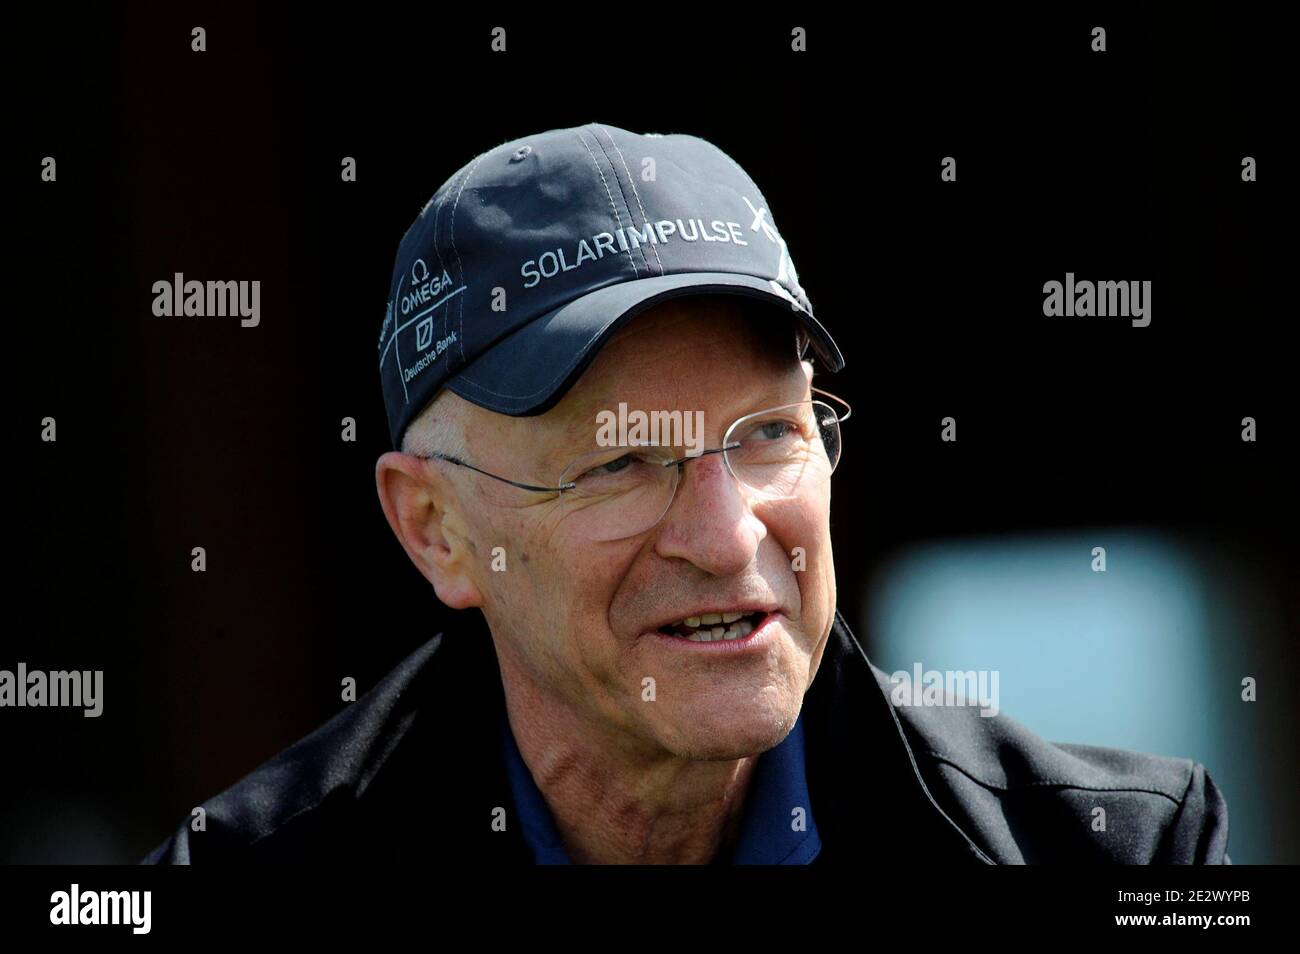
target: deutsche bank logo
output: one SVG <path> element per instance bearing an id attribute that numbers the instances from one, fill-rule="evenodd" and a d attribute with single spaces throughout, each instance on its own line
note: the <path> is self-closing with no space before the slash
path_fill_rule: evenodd
<path id="1" fill-rule="evenodd" d="M 420 351 L 426 350 L 430 345 L 432 339 L 433 317 L 429 316 L 419 323 L 416 328 L 416 349 Z"/>

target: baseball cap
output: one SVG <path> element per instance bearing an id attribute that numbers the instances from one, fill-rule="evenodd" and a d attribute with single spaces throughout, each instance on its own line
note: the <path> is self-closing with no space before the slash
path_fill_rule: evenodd
<path id="1" fill-rule="evenodd" d="M 382 387 L 394 449 L 399 447 L 406 427 L 443 387 L 486 409 L 513 416 L 541 414 L 557 403 L 611 335 L 631 318 L 658 302 L 683 295 L 718 294 L 749 296 L 793 317 L 807 333 L 805 343 L 829 372 L 841 370 L 845 362 L 833 339 L 816 318 L 764 195 L 739 165 L 716 145 L 690 134 L 641 134 L 592 122 L 584 126 L 552 130 L 506 142 L 471 159 L 436 191 L 400 241 L 378 346 Z"/>

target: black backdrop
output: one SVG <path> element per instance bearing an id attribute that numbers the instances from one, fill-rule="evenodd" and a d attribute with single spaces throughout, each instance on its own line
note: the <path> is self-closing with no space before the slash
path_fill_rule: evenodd
<path id="1" fill-rule="evenodd" d="M 696 132 L 735 156 L 764 189 L 816 308 L 845 351 L 848 369 L 823 383 L 855 405 L 835 495 L 834 530 L 842 607 L 851 621 L 862 619 L 862 581 L 909 540 L 1105 523 L 1155 526 L 1208 541 L 1273 595 L 1291 637 L 1297 626 L 1291 264 L 1294 203 L 1279 139 L 1295 118 L 1284 102 L 1282 35 L 1225 21 L 1142 22 L 1116 16 L 966 15 L 678 18 L 661 9 L 568 8 L 536 22 L 373 11 L 252 12 L 213 6 L 186 13 L 138 6 L 117 16 L 55 13 L 8 31 L 5 389 L 8 553 L 2 667 L 105 669 L 105 715 L 17 710 L 0 713 L 7 779 L 0 791 L 0 861 L 129 861 L 139 857 L 197 804 L 336 712 L 344 675 L 366 688 L 449 618 L 389 533 L 374 492 L 373 461 L 388 445 L 374 352 L 397 241 L 436 186 L 475 153 L 528 132 L 597 120 L 637 131 Z M 262 281 L 262 324 L 153 318 L 151 284 L 180 271 L 191 277 Z M 1042 282 L 1076 276 L 1153 280 L 1153 323 L 1043 317 Z M 1280 858 L 1300 860 L 1295 818 L 1276 818 Z M 1260 662 L 1278 673 L 1295 661 L 1290 638 Z M 790 26 L 808 27 L 808 53 L 789 52 Z M 1268 717 L 1294 733 L 1294 697 Z M 958 418 L 958 444 L 937 440 L 943 416 Z M 1089 30 L 1108 26 L 1108 52 L 1090 52 Z M 939 160 L 958 157 L 958 182 L 940 183 Z M 40 159 L 58 158 L 58 183 L 39 182 Z M 1240 181 L 1241 156 L 1258 159 L 1260 182 Z M 191 26 L 207 27 L 208 53 L 190 52 Z M 341 157 L 357 157 L 359 182 L 340 182 Z M 507 26 L 507 54 L 488 50 L 494 25 Z M 207 573 L 190 572 L 191 547 L 207 548 Z M 1259 442 L 1239 440 L 1245 415 L 1259 421 Z M 58 442 L 39 441 L 43 417 L 57 418 Z M 344 416 L 358 420 L 358 441 L 339 440 Z"/>

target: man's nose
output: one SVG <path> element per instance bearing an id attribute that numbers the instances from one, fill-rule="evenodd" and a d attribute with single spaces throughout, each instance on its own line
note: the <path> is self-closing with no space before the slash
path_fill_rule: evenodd
<path id="1" fill-rule="evenodd" d="M 685 462 L 673 502 L 660 526 L 655 549 L 661 557 L 686 559 L 711 575 L 726 576 L 742 572 L 754 559 L 760 542 L 767 535 L 767 528 L 751 510 L 745 490 L 733 477 L 721 454 L 706 454 Z"/>

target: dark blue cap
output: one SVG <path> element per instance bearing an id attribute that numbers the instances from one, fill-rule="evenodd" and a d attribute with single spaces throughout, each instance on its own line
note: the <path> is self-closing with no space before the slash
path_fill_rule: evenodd
<path id="1" fill-rule="evenodd" d="M 382 384 L 393 445 L 397 449 L 407 426 L 443 387 L 484 408 L 514 416 L 541 414 L 557 402 L 595 356 L 603 342 L 632 317 L 663 299 L 696 294 L 738 294 L 758 299 L 795 316 L 808 331 L 808 341 L 825 370 L 839 371 L 845 362 L 835 342 L 817 320 L 764 196 L 738 163 L 714 145 L 693 135 L 637 134 L 595 122 L 581 127 L 553 130 L 507 142 L 474 158 L 439 188 L 400 242 L 378 347 Z"/>

